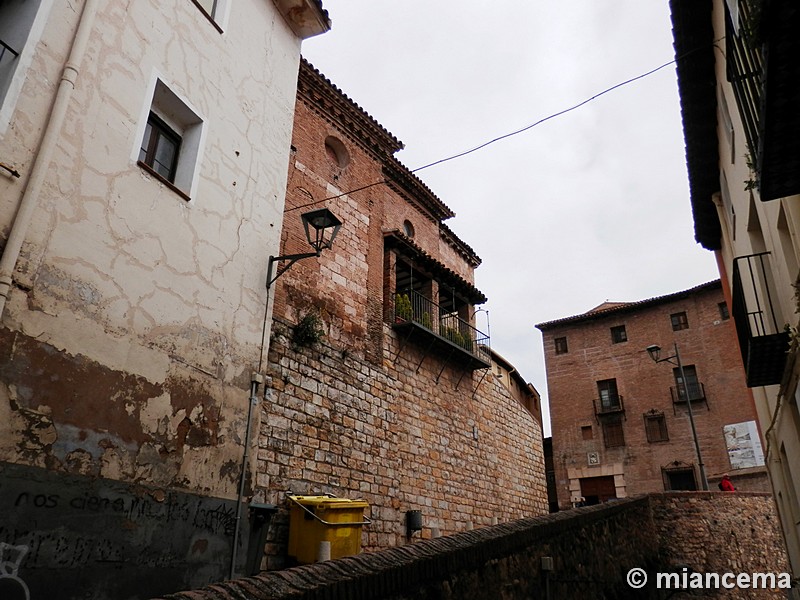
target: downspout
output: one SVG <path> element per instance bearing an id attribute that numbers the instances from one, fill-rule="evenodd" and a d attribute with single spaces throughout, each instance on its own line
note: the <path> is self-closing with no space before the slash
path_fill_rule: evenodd
<path id="1" fill-rule="evenodd" d="M 68 59 L 65 63 L 57 92 L 39 149 L 32 166 L 29 180 L 13 221 L 10 232 L 0 259 L 0 321 L 13 283 L 13 274 L 32 219 L 39 205 L 39 197 L 59 135 L 63 125 L 68 107 L 79 71 L 79 67 L 85 54 L 100 0 L 86 0 Z"/>

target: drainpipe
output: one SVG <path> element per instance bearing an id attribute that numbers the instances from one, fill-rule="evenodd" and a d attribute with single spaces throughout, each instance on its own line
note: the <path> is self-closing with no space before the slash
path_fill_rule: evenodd
<path id="1" fill-rule="evenodd" d="M 7 241 L 0 260 L 0 320 L 13 282 L 13 275 L 21 249 L 34 214 L 39 205 L 39 197 L 52 156 L 65 119 L 67 109 L 88 43 L 100 0 L 86 0 L 76 32 L 70 54 L 64 66 L 58 89 L 38 152 L 34 160 L 26 188 L 15 215 Z"/>
<path id="2" fill-rule="evenodd" d="M 236 574 L 236 565 L 238 558 L 239 543 L 242 515 L 242 509 L 245 493 L 245 486 L 250 446 L 251 442 L 251 434 L 253 415 L 258 405 L 258 396 L 257 398 L 259 384 L 263 382 L 263 376 L 259 373 L 253 372 L 251 378 L 251 386 L 246 426 L 243 456 L 238 490 L 234 533 L 229 571 L 229 579 L 234 579 Z"/>

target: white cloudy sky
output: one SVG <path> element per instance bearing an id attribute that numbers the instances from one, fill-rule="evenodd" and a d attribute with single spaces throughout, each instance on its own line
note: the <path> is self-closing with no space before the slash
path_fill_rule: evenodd
<path id="1" fill-rule="evenodd" d="M 492 347 L 511 362 L 546 398 L 547 390 L 541 335 L 534 324 L 585 312 L 605 301 L 636 301 L 685 289 L 718 278 L 713 255 L 694 242 L 674 64 L 601 96 L 578 108 L 471 154 L 416 173 L 457 216 L 446 224 L 484 260 L 476 272 L 476 286 L 487 295 Z M 304 42 L 303 55 L 351 98 L 406 145 L 397 158 L 412 170 L 536 123 L 674 59 L 668 1 L 638 0 L 323 0 L 334 24 L 331 32 Z M 478 327 L 486 330 L 485 313 L 478 314 Z"/>

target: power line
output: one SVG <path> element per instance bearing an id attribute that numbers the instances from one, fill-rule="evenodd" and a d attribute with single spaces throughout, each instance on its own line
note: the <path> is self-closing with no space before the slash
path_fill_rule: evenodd
<path id="1" fill-rule="evenodd" d="M 416 173 L 425 169 L 471 154 L 507 138 L 518 135 L 550 120 L 573 111 L 593 101 L 610 92 L 649 76 L 677 62 L 703 48 L 696 48 L 678 57 L 644 73 L 614 85 L 570 107 L 554 113 L 520 129 L 499 136 L 470 149 L 410 170 L 411 173 Z M 312 206 L 324 202 L 340 198 L 344 196 L 387 183 L 386 178 L 363 186 L 306 204 L 287 209 L 283 212 L 288 212 Z M 714 41 L 712 45 L 715 45 L 725 37 Z"/>

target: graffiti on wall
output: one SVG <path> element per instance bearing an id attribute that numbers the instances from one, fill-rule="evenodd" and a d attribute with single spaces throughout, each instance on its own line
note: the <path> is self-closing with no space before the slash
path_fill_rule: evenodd
<path id="1" fill-rule="evenodd" d="M 205 584 L 225 578 L 229 568 L 230 546 L 236 521 L 235 503 L 229 500 L 139 487 L 103 479 L 62 475 L 17 465 L 0 465 L 0 509 L 7 518 L 0 520 L 0 599 L 47 597 L 47 589 L 69 589 L 75 598 L 149 597 Z M 27 595 L 12 596 L 2 593 L 4 584 L 15 585 Z"/>

